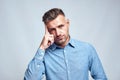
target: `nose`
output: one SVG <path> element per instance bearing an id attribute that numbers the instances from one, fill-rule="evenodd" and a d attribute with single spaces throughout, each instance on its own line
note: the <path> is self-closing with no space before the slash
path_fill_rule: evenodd
<path id="1" fill-rule="evenodd" d="M 58 29 L 56 29 L 56 36 L 59 36 L 60 34 L 60 30 Z"/>

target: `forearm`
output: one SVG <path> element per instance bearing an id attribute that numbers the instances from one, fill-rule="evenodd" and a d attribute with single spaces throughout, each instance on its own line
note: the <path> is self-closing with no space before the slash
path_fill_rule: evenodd
<path id="1" fill-rule="evenodd" d="M 29 64 L 27 69 L 26 70 L 24 78 L 24 80 L 41 80 L 44 73 L 45 72 L 44 65 L 43 61 L 44 51 L 43 51 L 40 49 L 38 49 L 35 56 Z"/>

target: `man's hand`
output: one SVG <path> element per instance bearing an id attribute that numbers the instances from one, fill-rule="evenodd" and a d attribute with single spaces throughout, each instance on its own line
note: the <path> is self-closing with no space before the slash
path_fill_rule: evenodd
<path id="1" fill-rule="evenodd" d="M 44 50 L 48 48 L 49 46 L 53 44 L 54 40 L 54 36 L 48 32 L 47 26 L 45 26 L 45 34 L 42 41 L 40 45 L 40 49 Z"/>

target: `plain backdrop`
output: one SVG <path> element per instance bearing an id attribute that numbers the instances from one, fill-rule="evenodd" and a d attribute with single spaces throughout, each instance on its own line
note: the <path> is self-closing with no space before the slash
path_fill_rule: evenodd
<path id="1" fill-rule="evenodd" d="M 96 49 L 103 65 L 105 71 L 108 78 L 108 80 L 120 80 L 120 50 L 120 0 L 69 0 L 0 0 L 0 80 L 23 80 L 25 70 L 26 70 L 28 64 L 31 60 L 35 54 L 43 37 L 44 33 L 44 25 L 42 21 L 42 17 L 44 13 L 45 12 L 50 9 L 55 7 L 60 8 L 65 12 L 66 16 L 70 21 L 70 33 L 71 37 L 75 38 L 75 39 L 91 43 Z M 91 77 L 90 80 L 92 80 Z"/>

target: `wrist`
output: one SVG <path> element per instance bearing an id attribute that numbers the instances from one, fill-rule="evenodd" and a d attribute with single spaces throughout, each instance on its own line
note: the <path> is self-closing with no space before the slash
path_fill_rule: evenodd
<path id="1" fill-rule="evenodd" d="M 45 49 L 41 44 L 39 48 L 44 51 Z"/>

